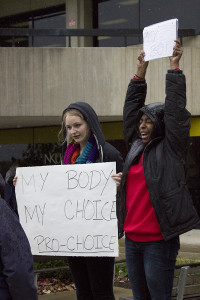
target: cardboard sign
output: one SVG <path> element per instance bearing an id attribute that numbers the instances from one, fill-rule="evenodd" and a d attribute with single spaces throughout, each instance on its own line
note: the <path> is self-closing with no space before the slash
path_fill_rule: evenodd
<path id="1" fill-rule="evenodd" d="M 178 36 L 178 19 L 172 19 L 167 21 L 166 21 L 155 24 L 144 28 L 143 33 L 143 49 L 145 53 L 145 61 L 147 61 L 159 58 L 165 57 L 172 56 L 173 52 L 173 48 L 175 44 L 173 40 L 176 40 Z"/>
<path id="2" fill-rule="evenodd" d="M 116 184 L 110 176 L 116 173 L 116 162 L 109 163 L 100 163 L 72 165 L 32 167 L 22 168 L 17 168 L 17 178 L 16 193 L 20 222 L 29 240 L 33 255 L 70 256 L 109 256 L 113 257 L 118 256 L 118 234 L 116 212 Z"/>

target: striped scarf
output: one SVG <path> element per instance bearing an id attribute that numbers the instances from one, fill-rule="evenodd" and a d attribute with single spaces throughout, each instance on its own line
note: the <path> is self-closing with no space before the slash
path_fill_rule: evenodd
<path id="1" fill-rule="evenodd" d="M 80 164 L 95 163 L 99 156 L 99 153 L 97 145 L 95 138 L 93 134 L 91 134 L 91 135 L 83 150 L 82 154 L 80 154 L 80 148 L 79 144 L 75 143 L 73 139 L 70 142 L 67 147 L 64 157 L 63 163 L 64 165 L 69 164 Z"/>

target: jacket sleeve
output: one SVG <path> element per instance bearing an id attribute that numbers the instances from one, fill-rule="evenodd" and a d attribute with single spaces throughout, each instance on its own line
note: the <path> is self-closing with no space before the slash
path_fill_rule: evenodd
<path id="1" fill-rule="evenodd" d="M 123 112 L 123 121 L 124 127 L 123 129 L 126 146 L 128 150 L 129 150 L 134 139 L 136 138 L 137 134 L 137 114 L 139 110 L 144 104 L 146 98 L 147 86 L 146 81 L 139 81 L 131 80 L 128 87 L 125 100 Z"/>
<path id="2" fill-rule="evenodd" d="M 104 158 L 103 161 L 106 162 L 116 162 L 116 173 L 122 172 L 124 164 L 123 159 L 120 153 L 114 146 L 107 142 L 105 142 L 103 149 L 104 154 Z"/>
<path id="3" fill-rule="evenodd" d="M 166 88 L 165 111 L 164 117 L 165 129 L 165 136 L 167 147 L 167 151 L 173 150 L 172 151 L 181 158 L 184 159 L 186 154 L 186 150 L 187 142 L 189 137 L 190 123 L 190 118 L 191 114 L 187 111 L 186 106 L 186 88 L 185 77 L 181 70 L 169 70 L 166 76 Z"/>
<path id="4" fill-rule="evenodd" d="M 36 288 L 34 284 L 33 265 L 33 261 L 29 243 L 27 238 L 19 222 L 17 217 L 11 210 L 6 203 L 3 203 L 4 200 L 0 199 L 1 203 L 1 222 L 0 220 L 1 227 L 0 250 L 1 256 L 2 272 L 8 287 L 9 292 L 13 300 L 38 300 L 37 292 Z"/>
<path id="5" fill-rule="evenodd" d="M 3 195 L 4 193 L 5 186 L 5 182 L 3 177 L 0 172 L 0 195 Z"/>

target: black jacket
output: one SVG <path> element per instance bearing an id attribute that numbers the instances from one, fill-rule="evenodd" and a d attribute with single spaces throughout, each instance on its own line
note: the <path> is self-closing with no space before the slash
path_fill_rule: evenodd
<path id="1" fill-rule="evenodd" d="M 0 172 L 0 196 L 3 196 L 4 195 L 5 183 L 3 176 L 2 176 Z"/>
<path id="2" fill-rule="evenodd" d="M 119 204 L 119 222 L 120 232 L 123 232 L 123 226 L 126 215 L 126 180 L 129 168 L 134 164 L 143 152 L 143 168 L 146 182 L 152 204 L 164 239 L 168 240 L 185 232 L 192 229 L 199 223 L 199 219 L 193 205 L 186 183 L 184 167 L 187 141 L 189 136 L 190 122 L 190 113 L 185 109 L 186 103 L 186 94 L 185 77 L 181 71 L 175 71 L 169 70 L 166 76 L 166 94 L 165 105 L 158 103 L 144 106 L 147 86 L 145 81 L 137 81 L 131 80 L 127 92 L 124 108 L 124 132 L 126 144 L 130 150 L 126 158 L 121 185 L 121 200 Z M 139 119 L 143 113 L 147 114 L 154 123 L 153 139 L 145 146 L 139 135 L 138 126 Z"/>
<path id="3" fill-rule="evenodd" d="M 109 143 L 105 141 L 105 138 L 102 132 L 100 123 L 96 114 L 92 107 L 87 103 L 83 102 L 77 102 L 70 104 L 63 112 L 63 116 L 67 110 L 70 109 L 76 109 L 80 111 L 89 125 L 91 130 L 94 135 L 96 139 L 99 151 L 100 156 L 99 158 L 99 162 L 116 162 L 116 172 L 122 172 L 123 166 L 123 160 L 118 150 L 110 144 Z M 65 143 L 63 146 L 63 156 L 66 149 L 67 144 Z M 66 133 L 64 130 L 64 140 L 66 137 Z"/>
<path id="4" fill-rule="evenodd" d="M 37 291 L 34 285 L 33 264 L 33 260 L 28 240 L 21 226 L 17 217 L 4 200 L 0 198 L 0 266 L 0 299 L 5 300 L 38 300 Z"/>

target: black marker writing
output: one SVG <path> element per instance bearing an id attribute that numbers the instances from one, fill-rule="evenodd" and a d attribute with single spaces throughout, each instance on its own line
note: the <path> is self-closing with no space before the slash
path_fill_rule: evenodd
<path id="1" fill-rule="evenodd" d="M 40 191 L 43 191 L 45 183 L 46 183 L 47 178 L 49 174 L 48 171 L 43 177 L 42 173 L 40 173 L 40 177 L 35 174 L 31 175 L 29 178 L 25 178 L 25 177 L 22 173 L 22 192 L 25 193 L 27 188 L 28 187 L 33 189 L 33 192 L 37 192 L 38 189 L 40 189 Z M 41 186 L 41 187 L 38 186 L 42 185 Z"/>
<path id="2" fill-rule="evenodd" d="M 30 179 L 26 181 L 26 180 L 23 175 L 22 173 L 22 190 L 24 194 L 24 188 L 25 186 L 29 186 L 31 183 L 32 180 L 33 182 L 33 187 L 35 192 L 36 192 L 35 181 L 34 173 L 30 178 Z"/>
<path id="3" fill-rule="evenodd" d="M 113 235 L 108 235 L 98 234 L 96 235 L 89 234 L 85 235 L 73 235 L 67 236 L 61 240 L 55 238 L 51 238 L 48 236 L 39 235 L 34 238 L 39 253 L 49 253 L 53 252 L 68 253 L 72 252 L 77 253 L 96 253 L 111 252 L 115 251 L 115 246 L 117 242 L 117 236 Z"/>
<path id="4" fill-rule="evenodd" d="M 66 219 L 71 220 L 77 219 L 90 220 L 94 220 L 98 221 L 102 220 L 109 221 L 116 219 L 116 201 L 107 201 L 105 202 L 99 199 L 95 200 L 85 200 L 87 199 L 79 200 L 74 200 L 72 201 L 68 199 L 65 203 L 64 206 L 64 214 L 66 218 Z"/>
<path id="5" fill-rule="evenodd" d="M 46 175 L 44 179 L 43 178 L 42 174 L 40 173 L 41 178 L 43 182 L 42 184 L 41 191 L 42 191 L 47 178 L 48 174 L 48 172 Z"/>
<path id="6" fill-rule="evenodd" d="M 106 174 L 103 170 L 99 171 L 95 170 L 89 171 L 88 173 L 84 171 L 79 172 L 74 170 L 70 170 L 66 172 L 66 185 L 67 189 L 72 190 L 70 189 L 75 189 L 78 187 L 82 189 L 85 189 L 92 190 L 99 187 L 101 183 L 102 189 L 99 195 L 102 195 L 107 185 L 113 171 L 112 169 L 109 173 L 110 174 Z"/>
<path id="7" fill-rule="evenodd" d="M 43 226 L 44 219 L 44 215 L 46 203 L 45 203 L 41 209 L 41 206 L 39 205 L 35 205 L 34 208 L 29 208 L 31 207 L 24 206 L 25 210 L 25 216 L 26 222 L 27 224 L 29 220 L 31 220 L 36 219 L 39 224 L 40 222 Z"/>

